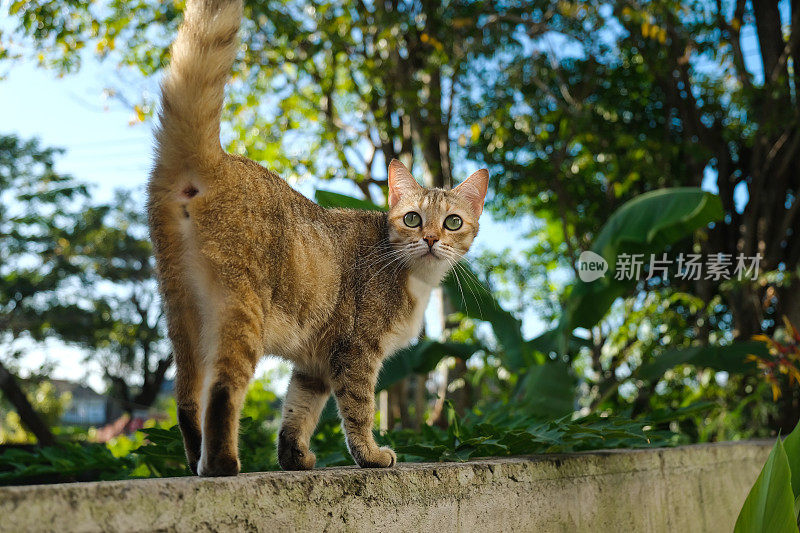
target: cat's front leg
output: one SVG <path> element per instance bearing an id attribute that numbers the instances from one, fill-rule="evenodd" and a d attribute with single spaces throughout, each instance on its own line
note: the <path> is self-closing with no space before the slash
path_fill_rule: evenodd
<path id="1" fill-rule="evenodd" d="M 330 394 L 330 389 L 328 383 L 320 378 L 295 368 L 292 373 L 283 407 L 283 416 L 278 439 L 278 459 L 282 470 L 309 470 L 314 467 L 316 458 L 314 454 L 309 448 L 309 441 L 317 424 L 320 415 Z"/>
<path id="2" fill-rule="evenodd" d="M 359 466 L 365 468 L 383 468 L 395 466 L 397 459 L 394 451 L 387 447 L 378 447 L 373 435 L 374 413 L 374 390 L 381 359 L 378 355 L 370 357 L 356 351 L 348 353 L 334 353 L 331 360 L 334 391 L 345 431 L 347 445 L 351 455 Z"/>

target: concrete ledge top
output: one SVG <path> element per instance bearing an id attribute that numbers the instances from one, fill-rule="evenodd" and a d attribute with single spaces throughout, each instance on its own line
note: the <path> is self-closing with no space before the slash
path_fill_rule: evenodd
<path id="1" fill-rule="evenodd" d="M 462 463 L 406 463 L 385 471 L 343 467 L 301 472 L 276 472 L 244 474 L 234 478 L 172 478 L 0 488 L 0 530 L 19 531 L 231 531 L 414 531 L 418 530 L 469 531 L 482 527 L 492 531 L 730 531 L 745 497 L 770 452 L 772 441 L 744 441 L 644 450 L 616 450 L 479 460 Z"/>

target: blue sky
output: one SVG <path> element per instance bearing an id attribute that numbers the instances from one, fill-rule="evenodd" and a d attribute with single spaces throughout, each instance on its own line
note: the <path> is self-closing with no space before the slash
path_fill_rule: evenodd
<path id="1" fill-rule="evenodd" d="M 112 62 L 100 63 L 88 57 L 80 73 L 59 79 L 54 72 L 38 68 L 30 64 L 19 63 L 11 67 L 5 80 L 0 81 L 0 131 L 5 134 L 13 133 L 25 138 L 38 137 L 44 146 L 62 147 L 67 151 L 57 159 L 56 170 L 92 184 L 95 199 L 102 201 L 110 199 L 116 188 L 144 188 L 152 154 L 151 123 L 132 123 L 133 113 L 119 101 L 103 97 L 103 88 L 116 78 Z M 54 378 L 85 379 L 95 388 L 102 389 L 100 368 L 84 364 L 81 350 L 51 341 L 42 346 L 32 347 L 23 362 L 29 368 L 37 367 L 47 359 L 55 363 Z M 474 244 L 472 255 L 483 250 L 521 249 L 522 236 L 530 229 L 526 224 L 497 222 L 485 213 L 481 220 L 481 230 Z M 348 181 L 320 182 L 313 179 L 294 184 L 304 195 L 311 196 L 317 186 L 344 193 L 357 194 L 355 186 Z M 543 325 L 531 315 L 524 319 L 526 335 L 532 336 L 541 331 Z M 437 327 L 432 319 L 428 330 L 436 332 Z"/>

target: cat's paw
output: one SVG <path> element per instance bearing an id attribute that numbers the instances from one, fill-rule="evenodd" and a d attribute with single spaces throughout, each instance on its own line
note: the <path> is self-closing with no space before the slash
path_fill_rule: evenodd
<path id="1" fill-rule="evenodd" d="M 202 477 L 212 477 L 235 476 L 240 472 L 240 463 L 237 457 L 225 454 L 208 457 L 202 457 L 197 468 L 198 475 Z"/>
<path id="2" fill-rule="evenodd" d="M 284 471 L 310 470 L 314 468 L 316 460 L 315 454 L 309 450 L 307 446 L 302 445 L 294 439 L 287 437 L 287 433 L 282 429 L 279 433 L 278 444 L 278 460 L 281 467 Z"/>
<path id="3" fill-rule="evenodd" d="M 396 455 L 394 451 L 388 447 L 382 447 L 377 449 L 367 457 L 361 458 L 361 460 L 356 460 L 360 467 L 365 468 L 389 468 L 396 465 L 397 461 Z"/>
<path id="4" fill-rule="evenodd" d="M 279 447 L 278 454 L 279 463 L 283 471 L 310 470 L 314 468 L 316 461 L 316 457 L 314 453 L 307 449 L 303 450 L 297 447 L 291 447 L 285 448 Z"/>

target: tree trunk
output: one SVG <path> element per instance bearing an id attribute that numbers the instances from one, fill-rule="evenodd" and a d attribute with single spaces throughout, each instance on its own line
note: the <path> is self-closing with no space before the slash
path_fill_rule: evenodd
<path id="1" fill-rule="evenodd" d="M 112 383 L 110 395 L 120 406 L 127 414 L 132 415 L 134 410 L 149 408 L 155 401 L 164 381 L 166 372 L 172 364 L 173 358 L 171 354 L 167 358 L 159 361 L 156 370 L 151 373 L 145 370 L 144 375 L 144 382 L 138 393 L 131 397 L 131 388 L 125 378 L 108 374 L 106 376 Z"/>
<path id="2" fill-rule="evenodd" d="M 171 365 L 173 360 L 172 354 L 165 359 L 159 361 L 156 370 L 152 373 L 145 375 L 145 380 L 141 390 L 132 400 L 136 407 L 150 407 L 155 401 L 160 391 L 165 378 L 165 374 Z"/>
<path id="3" fill-rule="evenodd" d="M 55 444 L 55 438 L 47 425 L 33 407 L 25 394 L 20 388 L 15 376 L 0 362 L 0 389 L 14 407 L 22 422 L 36 437 L 40 445 L 45 446 L 50 446 Z"/>

